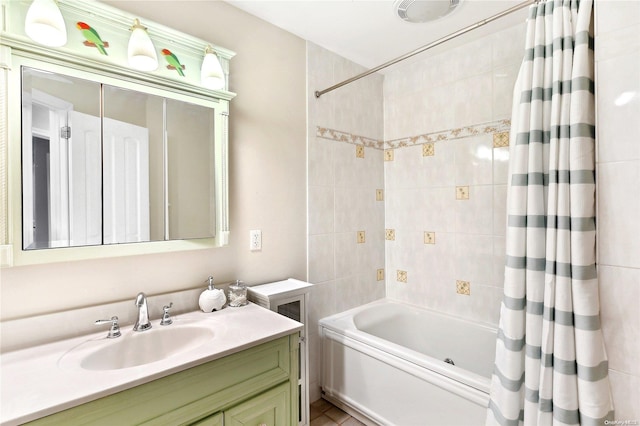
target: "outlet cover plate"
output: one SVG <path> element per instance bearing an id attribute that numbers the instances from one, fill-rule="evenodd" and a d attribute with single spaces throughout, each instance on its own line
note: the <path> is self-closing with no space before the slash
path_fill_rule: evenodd
<path id="1" fill-rule="evenodd" d="M 250 251 L 260 251 L 262 248 L 262 237 L 261 230 L 250 230 Z"/>

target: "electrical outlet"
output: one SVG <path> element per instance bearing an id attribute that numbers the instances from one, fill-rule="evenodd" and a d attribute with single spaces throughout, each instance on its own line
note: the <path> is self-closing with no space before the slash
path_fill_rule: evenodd
<path id="1" fill-rule="evenodd" d="M 260 251 L 262 248 L 262 237 L 261 230 L 250 230 L 250 251 Z"/>

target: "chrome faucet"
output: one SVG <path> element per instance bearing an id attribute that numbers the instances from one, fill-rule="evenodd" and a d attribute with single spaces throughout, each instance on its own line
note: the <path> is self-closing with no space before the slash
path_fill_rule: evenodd
<path id="1" fill-rule="evenodd" d="M 135 300 L 135 304 L 138 308 L 138 318 L 134 326 L 133 331 L 144 331 L 149 329 L 152 327 L 150 321 L 149 322 L 148 307 L 146 297 L 144 293 L 140 292 L 137 296 Z"/>

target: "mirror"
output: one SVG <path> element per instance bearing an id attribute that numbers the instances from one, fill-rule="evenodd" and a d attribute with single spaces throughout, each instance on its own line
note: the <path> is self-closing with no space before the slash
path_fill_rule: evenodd
<path id="1" fill-rule="evenodd" d="M 221 136 L 219 116 L 226 111 L 217 111 L 215 102 L 188 98 L 168 91 L 101 78 L 99 82 L 94 74 L 73 76 L 22 65 L 22 208 L 23 250 L 207 238 L 216 237 L 217 196 L 216 191 L 216 135 Z"/>

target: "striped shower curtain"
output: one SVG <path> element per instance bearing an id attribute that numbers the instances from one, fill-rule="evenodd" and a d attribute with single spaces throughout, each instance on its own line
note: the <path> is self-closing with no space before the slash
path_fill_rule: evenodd
<path id="1" fill-rule="evenodd" d="M 510 165 L 507 216 L 505 284 L 486 424 L 517 425 L 581 425 L 603 424 L 614 417 L 608 378 L 608 365 L 599 319 L 599 302 L 595 255 L 595 125 L 592 0 L 549 0 L 532 6 L 527 24 L 525 57 L 515 86 L 510 145 Z"/>

